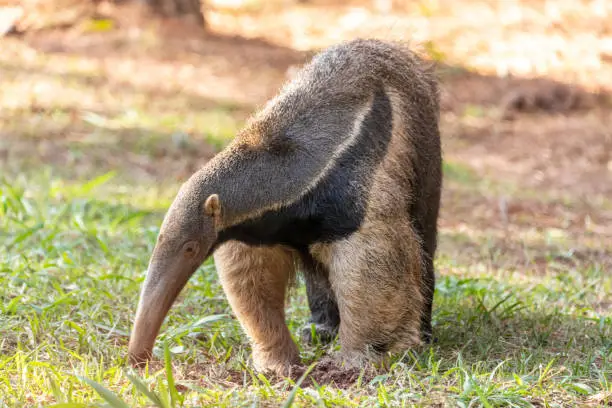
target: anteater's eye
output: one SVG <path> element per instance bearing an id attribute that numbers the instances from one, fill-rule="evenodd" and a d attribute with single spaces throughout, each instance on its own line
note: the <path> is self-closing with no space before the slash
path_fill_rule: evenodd
<path id="1" fill-rule="evenodd" d="M 185 255 L 190 257 L 196 255 L 199 249 L 199 247 L 198 243 L 194 241 L 190 241 L 190 242 L 185 243 L 183 247 L 183 251 Z"/>

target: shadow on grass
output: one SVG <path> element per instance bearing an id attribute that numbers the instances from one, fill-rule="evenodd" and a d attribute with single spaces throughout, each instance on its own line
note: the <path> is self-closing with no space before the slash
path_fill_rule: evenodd
<path id="1" fill-rule="evenodd" d="M 525 294 L 525 288 L 514 288 L 506 285 L 496 289 L 496 279 L 447 278 L 442 280 L 438 290 L 434 329 L 436 340 L 434 346 L 437 352 L 452 360 L 459 354 L 472 363 L 497 364 L 500 360 L 513 359 L 516 365 L 530 355 L 539 355 L 538 362 L 556 357 L 579 364 L 584 364 L 583 356 L 602 357 L 612 352 L 612 319 L 604 314 L 594 317 L 574 312 L 571 303 L 562 306 L 556 301 L 545 302 L 546 294 L 541 293 L 542 299 L 538 300 L 536 296 Z"/>
<path id="2" fill-rule="evenodd" d="M 496 365 L 507 359 L 506 366 L 520 373 L 526 373 L 555 360 L 555 367 L 568 370 L 567 375 L 585 375 L 597 380 L 597 374 L 610 369 L 609 357 L 612 352 L 612 300 L 609 296 L 612 280 L 608 272 L 612 267 L 612 249 L 602 245 L 593 248 L 572 237 L 565 241 L 547 243 L 543 235 L 539 241 L 524 241 L 513 234 L 503 237 L 473 238 L 467 235 L 444 232 L 441 236 L 441 244 L 437 264 L 438 276 L 434 306 L 434 335 L 437 339 L 433 347 L 437 356 L 443 358 L 452 365 L 460 355 L 465 363 L 493 369 Z"/>

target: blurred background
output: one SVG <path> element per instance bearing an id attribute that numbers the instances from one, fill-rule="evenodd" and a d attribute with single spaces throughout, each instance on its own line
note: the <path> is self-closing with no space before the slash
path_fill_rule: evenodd
<path id="1" fill-rule="evenodd" d="M 558 221 L 582 226 L 588 212 L 591 227 L 604 229 L 606 213 L 587 209 L 612 193 L 612 143 L 610 128 L 612 73 L 612 3 L 608 1 L 546 0 L 463 1 L 437 0 L 302 1 L 208 0 L 199 8 L 198 0 L 101 1 L 73 0 L 0 0 L 0 87 L 0 156 L 5 171 L 19 172 L 32 169 L 32 165 L 48 167 L 62 177 L 85 177 L 111 170 L 121 171 L 122 176 L 142 183 L 184 179 L 233 137 L 247 116 L 276 92 L 279 86 L 316 51 L 333 43 L 357 37 L 409 40 L 420 54 L 437 65 L 443 88 L 441 125 L 447 161 L 478 180 L 489 179 L 521 190 L 530 189 L 558 198 L 567 196 L 586 208 L 570 220 L 554 216 Z M 470 217 L 485 216 L 486 211 L 472 211 L 484 201 L 471 194 L 469 206 L 450 189 L 444 204 L 458 206 L 453 215 L 444 211 L 444 222 L 452 223 L 465 204 Z M 543 207 L 523 201 L 505 210 L 524 212 L 534 216 L 561 215 L 552 203 Z"/>
<path id="2" fill-rule="evenodd" d="M 18 328 L 30 319 L 30 305 L 43 304 L 69 292 L 85 313 L 79 321 L 68 306 L 52 303 L 53 315 L 41 324 L 58 339 L 75 331 L 56 322 L 71 318 L 88 333 L 104 333 L 112 326 L 117 344 L 124 348 L 139 286 L 161 217 L 182 182 L 221 149 L 253 113 L 320 48 L 359 36 L 405 40 L 435 66 L 442 85 L 441 118 L 445 173 L 438 268 L 441 277 L 435 319 L 446 352 L 461 346 L 476 329 L 455 305 L 465 301 L 465 309 L 481 315 L 479 296 L 491 293 L 502 298 L 509 289 L 523 306 L 541 311 L 562 308 L 558 320 L 533 318 L 533 326 L 550 328 L 552 334 L 542 361 L 591 326 L 577 322 L 574 312 L 606 323 L 607 333 L 592 349 L 609 350 L 612 247 L 612 2 L 608 0 L 266 0 L 152 0 L 146 1 L 55 0 L 0 0 L 0 227 L 0 267 L 6 283 L 2 299 L 12 316 L 3 321 L 5 349 L 11 356 L 24 337 L 34 336 L 26 350 L 46 341 Z M 189 297 L 168 324 L 188 321 L 190 311 L 227 312 L 229 308 Z M 224 299 L 212 273 L 193 283 L 210 296 Z M 105 306 L 107 290 L 115 308 L 100 316 L 82 304 L 88 296 Z M 116 362 L 123 350 L 91 346 L 83 350 L 96 350 Z M 527 336 L 515 352 L 538 349 L 538 338 Z M 530 332 L 518 320 L 508 323 L 517 337 Z M 581 381 L 595 391 L 599 376 L 588 372 Z M 17 367 L 6 366 L 7 377 L 21 378 Z M 568 359 L 584 360 L 586 355 L 574 350 Z M 474 360 L 496 361 L 475 352 Z M 499 358 L 513 351 L 498 348 Z M 473 278 L 475 287 L 459 286 Z M 298 309 L 304 319 L 307 313 L 303 304 Z M 498 334 L 495 324 L 484 331 Z"/>
<path id="3" fill-rule="evenodd" d="M 303 1 L 209 0 L 200 5 L 197 0 L 102 1 L 70 0 L 0 0 L 0 156 L 4 174 L 37 173 L 49 168 L 57 178 L 84 179 L 115 170 L 127 184 L 177 184 L 203 164 L 232 138 L 248 116 L 266 101 L 315 52 L 330 44 L 357 37 L 409 40 L 417 52 L 436 65 L 442 84 L 441 123 L 447 178 L 441 224 L 443 228 L 472 228 L 499 233 L 520 222 L 528 226 L 611 235 L 610 199 L 612 192 L 612 97 L 612 2 L 603 0 L 405 1 L 395 0 Z"/>

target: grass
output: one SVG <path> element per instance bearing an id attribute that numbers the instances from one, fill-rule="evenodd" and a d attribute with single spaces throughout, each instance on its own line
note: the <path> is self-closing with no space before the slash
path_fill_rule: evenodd
<path id="1" fill-rule="evenodd" d="M 547 262 L 555 272 L 527 275 L 523 269 L 497 268 L 481 263 L 460 263 L 441 254 L 437 264 L 441 275 L 437 286 L 435 318 L 436 344 L 395 358 L 388 372 L 344 390 L 327 384 L 298 390 L 290 381 L 273 382 L 248 370 L 249 348 L 227 304 L 210 261 L 198 271 L 169 316 L 157 344 L 156 356 L 165 363 L 134 374 L 125 363 L 126 345 L 139 290 L 164 210 L 172 198 L 172 190 L 163 191 L 147 186 L 125 186 L 109 173 L 88 181 L 68 183 L 49 175 L 30 178 L 22 176 L 0 181 L 0 229 L 2 237 L 0 304 L 0 406 L 81 406 L 105 400 L 113 406 L 229 406 L 282 404 L 291 394 L 296 406 L 392 406 L 446 403 L 462 406 L 562 406 L 594 398 L 594 403 L 611 402 L 612 346 L 612 317 L 598 309 L 612 292 L 612 278 L 604 266 L 593 262 L 559 263 L 560 256 L 573 259 L 566 247 L 549 248 Z M 308 316 L 301 286 L 289 310 L 288 323 L 294 334 Z M 300 346 L 305 363 L 312 363 L 327 350 Z M 442 236 L 443 245 L 464 246 L 469 237 L 457 240 Z"/>
<path id="2" fill-rule="evenodd" d="M 283 76 L 286 67 L 247 66 L 215 58 L 215 53 L 167 53 L 162 47 L 143 50 L 136 41 L 124 54 L 111 43 L 100 51 L 117 60 L 107 67 L 101 59 L 78 50 L 67 54 L 31 50 L 16 41 L 6 40 L 7 53 L 0 55 L 0 292 L 0 407 L 177 406 L 366 406 L 555 407 L 612 405 L 612 248 L 594 231 L 601 230 L 611 205 L 604 195 L 589 195 L 589 207 L 573 192 L 553 183 L 540 191 L 531 191 L 494 170 L 484 176 L 466 156 L 455 155 L 463 145 L 484 142 L 484 133 L 470 134 L 493 126 L 490 108 L 475 101 L 442 118 L 447 154 L 434 315 L 435 344 L 394 356 L 388 370 L 361 377 L 347 388 L 324 382 L 311 384 L 267 378 L 250 370 L 248 343 L 229 307 L 211 261 L 202 266 L 188 284 L 166 320 L 156 344 L 155 361 L 144 371 L 133 371 L 126 363 L 127 344 L 139 292 L 161 220 L 181 181 L 233 136 L 264 91 L 251 97 L 250 83 L 273 84 L 266 76 Z M 288 308 L 287 324 L 295 336 L 308 317 L 304 288 L 300 283 Z M 304 364 L 310 366 L 338 345 L 312 347 L 298 343 Z M 222 44 L 228 55 L 263 53 L 263 48 Z M 513 131 L 529 151 L 538 127 Z M 433 58 L 444 59 L 448 49 L 430 41 L 428 51 Z M 501 222 L 497 209 L 500 195 L 508 199 L 508 214 Z M 583 213 L 593 216 L 590 227 L 574 226 Z M 262 74 L 249 83 L 243 71 Z M 238 105 L 219 95 L 243 97 Z M 521 156 L 515 156 L 513 164 L 520 165 Z M 144 75 L 133 75 L 135 65 Z"/>

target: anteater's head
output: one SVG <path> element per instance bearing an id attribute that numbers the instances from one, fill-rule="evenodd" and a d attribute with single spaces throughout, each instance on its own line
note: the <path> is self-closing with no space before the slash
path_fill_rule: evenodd
<path id="1" fill-rule="evenodd" d="M 207 195 L 198 187 L 198 183 L 193 178 L 184 184 L 165 216 L 154 250 L 150 259 L 146 278 L 142 290 L 129 345 L 129 360 L 134 365 L 142 363 L 149 359 L 161 325 L 172 304 L 190 277 L 209 255 L 215 243 L 221 208 L 217 194 Z"/>

